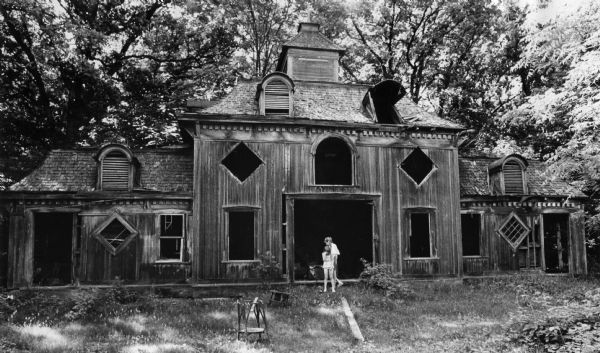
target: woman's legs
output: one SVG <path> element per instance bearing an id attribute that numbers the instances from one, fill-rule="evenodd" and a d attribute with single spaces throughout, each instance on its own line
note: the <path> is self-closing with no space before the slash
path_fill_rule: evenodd
<path id="1" fill-rule="evenodd" d="M 335 288 L 336 282 L 334 269 L 329 269 L 330 273 L 331 282 L 332 292 L 335 292 Z"/>
<path id="2" fill-rule="evenodd" d="M 324 269 L 323 274 L 324 272 L 323 288 L 323 292 L 326 292 L 327 288 L 327 281 L 329 277 L 329 269 Z"/>

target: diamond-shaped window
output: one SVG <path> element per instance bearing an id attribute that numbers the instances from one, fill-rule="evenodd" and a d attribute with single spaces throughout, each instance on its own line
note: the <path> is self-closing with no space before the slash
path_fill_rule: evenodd
<path id="1" fill-rule="evenodd" d="M 243 182 L 263 163 L 261 159 L 243 143 L 239 143 L 221 162 L 239 181 Z"/>
<path id="2" fill-rule="evenodd" d="M 126 247 L 135 237 L 138 233 L 122 216 L 117 213 L 113 213 L 92 232 L 92 235 L 113 255 L 115 255 Z"/>
<path id="3" fill-rule="evenodd" d="M 407 156 L 401 164 L 400 167 L 419 187 L 437 168 L 433 162 L 421 149 L 417 147 Z"/>
<path id="4" fill-rule="evenodd" d="M 500 234 L 511 246 L 515 251 L 521 243 L 525 238 L 530 231 L 530 229 L 515 213 L 511 213 L 507 218 L 496 231 Z"/>

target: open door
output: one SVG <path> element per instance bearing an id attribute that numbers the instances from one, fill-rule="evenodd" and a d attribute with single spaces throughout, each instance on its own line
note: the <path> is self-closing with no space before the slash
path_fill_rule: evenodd
<path id="1" fill-rule="evenodd" d="M 569 214 L 544 214 L 543 217 L 544 242 L 545 262 L 546 272 L 551 273 L 569 273 L 569 248 L 570 244 L 569 239 Z"/>
<path id="2" fill-rule="evenodd" d="M 309 266 L 322 264 L 321 254 L 324 247 L 324 238 L 331 235 L 341 254 L 338 260 L 338 278 L 358 278 L 363 268 L 361 257 L 369 262 L 373 262 L 373 202 L 365 200 L 295 199 L 293 208 L 294 216 L 293 222 L 294 278 L 300 280 L 309 278 L 308 271 Z"/>
<path id="3" fill-rule="evenodd" d="M 72 249 L 74 236 L 75 222 L 76 217 L 71 213 L 49 212 L 51 213 L 36 213 L 34 217 L 34 234 L 33 285 L 38 286 L 52 286 L 67 285 L 71 283 L 73 279 Z"/>

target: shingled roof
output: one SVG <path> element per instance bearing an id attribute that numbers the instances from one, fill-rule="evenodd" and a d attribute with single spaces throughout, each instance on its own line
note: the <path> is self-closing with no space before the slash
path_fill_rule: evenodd
<path id="1" fill-rule="evenodd" d="M 282 46 L 284 51 L 288 48 L 314 49 L 321 50 L 344 52 L 345 50 L 343 47 L 336 44 L 328 38 L 319 32 L 319 25 L 314 23 L 300 23 L 297 35 L 283 44 Z M 307 30 L 302 28 L 304 27 L 310 28 Z"/>
<path id="2" fill-rule="evenodd" d="M 10 191 L 39 192 L 85 192 L 96 191 L 97 163 L 93 156 L 97 153 L 97 149 L 90 149 L 76 150 L 54 150 L 50 152 L 40 167 L 35 170 L 29 175 L 9 188 Z M 193 154 L 190 148 L 179 148 L 175 149 L 165 148 L 132 151 L 139 162 L 140 181 L 139 186 L 134 187 L 134 191 L 181 192 L 193 192 Z"/>
<path id="3" fill-rule="evenodd" d="M 321 82 L 295 81 L 294 104 L 294 117 L 299 118 L 315 120 L 341 121 L 355 123 L 366 123 L 375 124 L 376 122 L 362 107 L 362 101 L 370 86 L 366 85 Z M 222 115 L 258 115 L 256 99 L 256 91 L 259 81 L 240 81 L 229 94 L 216 104 L 205 109 L 196 109 L 201 114 Z M 395 106 L 401 118 L 409 125 L 427 127 L 461 129 L 461 125 L 452 122 L 441 118 L 434 114 L 426 111 L 407 98 L 402 98 Z"/>
<path id="4" fill-rule="evenodd" d="M 491 196 L 490 189 L 488 185 L 488 166 L 498 158 L 480 157 L 459 157 L 460 192 L 461 196 Z M 530 195 L 543 196 L 556 196 L 587 197 L 581 191 L 562 180 L 555 179 L 545 173 L 546 169 L 543 163 L 538 161 L 529 160 L 529 165 L 526 171 L 529 193 Z"/>

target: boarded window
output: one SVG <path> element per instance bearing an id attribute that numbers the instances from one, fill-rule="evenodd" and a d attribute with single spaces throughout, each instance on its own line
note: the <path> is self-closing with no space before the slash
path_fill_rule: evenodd
<path id="1" fill-rule="evenodd" d="M 352 154 L 348 145 L 344 140 L 337 138 L 327 138 L 320 143 L 316 150 L 315 159 L 315 183 L 321 185 L 352 185 Z"/>
<path id="2" fill-rule="evenodd" d="M 126 155 L 120 151 L 111 151 L 102 159 L 102 171 L 101 175 L 102 185 L 102 190 L 129 190 L 130 170 L 130 163 Z"/>
<path id="3" fill-rule="evenodd" d="M 334 65 L 333 61 L 329 60 L 313 58 L 300 58 L 295 62 L 294 69 L 294 77 L 298 79 L 320 81 L 331 81 L 335 79 L 334 72 Z"/>
<path id="4" fill-rule="evenodd" d="M 220 162 L 239 180 L 243 182 L 263 163 L 257 155 L 247 147 L 244 143 L 240 143 Z"/>
<path id="5" fill-rule="evenodd" d="M 289 115 L 290 107 L 289 88 L 283 81 L 279 80 L 271 80 L 265 88 L 265 102 L 264 100 L 265 108 L 265 115 Z"/>
<path id="6" fill-rule="evenodd" d="M 421 185 L 426 178 L 435 170 L 435 166 L 432 160 L 419 148 L 415 148 L 404 160 L 401 164 L 401 168 L 417 185 Z"/>
<path id="7" fill-rule="evenodd" d="M 160 215 L 160 260 L 175 260 L 182 261 L 182 259 L 185 232 L 184 215 Z"/>
<path id="8" fill-rule="evenodd" d="M 520 164 L 516 161 L 507 161 L 504 165 L 503 169 L 505 190 L 505 194 L 524 194 L 523 171 Z"/>
<path id="9" fill-rule="evenodd" d="M 478 214 L 469 213 L 467 214 L 462 214 L 461 217 L 462 239 L 463 251 L 463 256 L 480 256 L 480 238 L 481 216 Z"/>
<path id="10" fill-rule="evenodd" d="M 429 213 L 412 212 L 410 215 L 410 257 L 431 257 L 430 234 L 430 217 Z"/>
<path id="11" fill-rule="evenodd" d="M 521 243 L 529 232 L 530 228 L 517 216 L 513 213 L 511 213 L 500 226 L 497 231 L 511 246 L 515 251 Z"/>
<path id="12" fill-rule="evenodd" d="M 229 211 L 229 222 L 228 226 L 229 236 L 229 260 L 254 260 L 254 212 L 250 211 Z"/>

